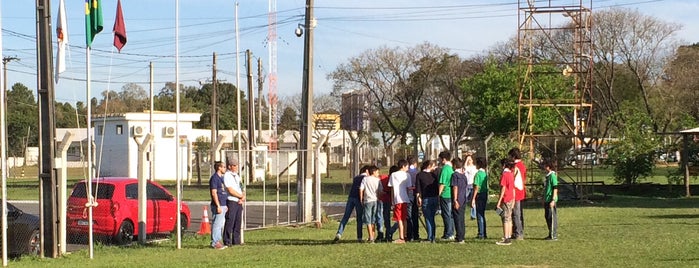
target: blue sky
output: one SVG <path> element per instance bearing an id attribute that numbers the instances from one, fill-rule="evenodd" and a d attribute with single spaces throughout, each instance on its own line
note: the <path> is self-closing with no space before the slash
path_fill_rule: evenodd
<path id="1" fill-rule="evenodd" d="M 317 20 L 314 48 L 314 87 L 317 94 L 329 92 L 333 85 L 325 77 L 340 64 L 364 51 L 382 46 L 397 47 L 409 47 L 426 41 L 449 49 L 465 58 L 481 52 L 498 42 L 505 41 L 517 32 L 517 0 L 472 1 L 386 0 L 381 1 L 339 0 L 326 1 L 315 0 L 315 16 Z M 121 0 L 126 22 L 128 42 L 119 55 L 112 45 L 112 30 L 117 0 L 103 0 L 104 31 L 95 38 L 92 55 L 92 97 L 99 97 L 99 93 L 108 88 L 119 91 L 126 82 L 136 82 L 148 91 L 149 61 L 155 65 L 154 77 L 156 94 L 165 82 L 175 81 L 175 0 Z M 200 81 L 210 80 L 212 53 L 218 53 L 218 78 L 235 84 L 235 0 L 180 0 L 180 42 L 180 83 L 198 86 Z M 3 56 L 16 56 L 22 60 L 8 64 L 8 81 L 10 85 L 18 81 L 36 90 L 35 11 L 35 1 L 21 0 L 0 0 L 2 10 Z M 303 39 L 294 36 L 294 30 L 303 20 L 305 0 L 277 0 L 278 93 L 281 97 L 300 94 L 303 57 Z M 70 48 L 67 59 L 67 69 L 56 87 L 56 97 L 59 102 L 85 101 L 84 0 L 66 0 Z M 593 10 L 619 6 L 635 9 L 665 21 L 683 24 L 679 37 L 689 43 L 699 42 L 699 0 L 600 0 L 593 2 Z M 250 48 L 255 59 L 260 58 L 266 74 L 269 67 L 269 60 L 267 36 L 268 0 L 239 0 L 240 53 Z M 241 89 L 246 85 L 244 53 L 240 55 Z M 55 26 L 59 0 L 52 0 L 52 25 Z M 571 4 L 579 0 L 552 0 L 562 4 Z M 253 71 L 258 68 L 253 62 Z"/>

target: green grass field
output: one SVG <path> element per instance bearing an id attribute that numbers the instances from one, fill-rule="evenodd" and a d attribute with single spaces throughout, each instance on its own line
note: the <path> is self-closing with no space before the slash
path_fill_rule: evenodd
<path id="1" fill-rule="evenodd" d="M 96 249 L 92 260 L 85 249 L 57 259 L 24 258 L 10 261 L 10 267 L 145 267 L 214 267 L 223 265 L 241 267 L 383 267 L 398 265 L 404 267 L 475 267 L 490 266 L 520 267 L 524 266 L 545 267 L 699 267 L 699 237 L 695 234 L 699 223 L 699 198 L 666 199 L 613 196 L 608 199 L 592 202 L 569 202 L 559 204 L 559 241 L 552 242 L 542 240 L 547 234 L 543 213 L 538 204 L 530 204 L 525 210 L 525 241 L 517 241 L 509 246 L 499 246 L 494 243 L 502 234 L 501 222 L 490 208 L 487 214 L 489 240 L 483 241 L 472 239 L 476 234 L 475 221 L 466 221 L 467 239 L 465 244 L 442 242 L 434 244 L 425 243 L 391 244 L 360 244 L 353 239 L 354 221 L 350 222 L 340 243 L 331 243 L 337 227 L 337 221 L 331 221 L 319 229 L 312 226 L 280 227 L 245 232 L 245 246 L 220 251 L 207 248 L 208 238 L 189 235 L 183 239 L 183 249 L 177 250 L 172 240 L 150 245 L 121 247 L 99 245 Z M 437 229 L 438 236 L 442 231 L 441 224 Z"/>
<path id="2" fill-rule="evenodd" d="M 325 202 L 337 201 L 341 202 L 345 201 L 351 184 L 351 180 L 348 169 L 330 169 L 330 176 L 322 174 L 322 197 Z M 38 200 L 39 196 L 37 189 L 39 182 L 36 177 L 37 171 L 36 167 L 27 167 L 25 171 L 25 177 L 10 177 L 7 182 L 8 200 Z M 277 187 L 277 181 L 270 178 L 264 185 L 264 189 L 266 200 L 271 201 L 277 199 L 277 189 L 278 189 L 280 201 L 296 201 L 296 182 L 294 177 L 281 176 Z M 186 201 L 204 201 L 209 200 L 208 183 L 208 175 L 203 175 L 201 185 L 197 184 L 197 177 L 195 173 L 189 183 L 185 182 L 183 187 L 182 198 Z M 611 167 L 601 165 L 593 167 L 588 176 L 590 180 L 602 182 L 607 185 L 614 184 Z M 643 179 L 642 182 L 648 183 L 667 184 L 667 173 L 678 168 L 674 166 L 659 166 L 654 170 L 653 176 Z M 248 200 L 262 201 L 263 196 L 263 183 L 257 182 L 247 185 Z M 84 178 L 82 169 L 69 169 L 68 176 L 69 193 L 73 184 Z M 575 180 L 578 171 L 574 169 L 559 170 L 560 177 L 570 182 Z M 159 182 L 175 194 L 176 184 L 170 181 Z M 11 175 L 21 174 L 20 168 L 10 170 Z M 696 183 L 696 176 L 691 183 Z M 387 172 L 384 168 L 381 172 Z"/>

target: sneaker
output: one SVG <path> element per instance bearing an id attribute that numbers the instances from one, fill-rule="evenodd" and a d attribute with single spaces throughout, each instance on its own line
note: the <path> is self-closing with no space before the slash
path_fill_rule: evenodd
<path id="1" fill-rule="evenodd" d="M 220 250 L 223 250 L 229 247 L 224 245 L 221 247 L 216 249 Z"/>
<path id="2" fill-rule="evenodd" d="M 521 241 L 525 240 L 524 239 L 524 237 L 523 236 L 520 236 L 516 237 L 516 240 Z"/>
<path id="3" fill-rule="evenodd" d="M 511 245 L 512 243 L 510 239 L 504 239 L 501 241 L 497 241 L 496 244 L 499 245 Z"/>
<path id="4" fill-rule="evenodd" d="M 394 240 L 393 243 L 398 244 L 404 244 L 406 243 L 404 239 L 396 239 L 398 240 Z"/>
<path id="5" fill-rule="evenodd" d="M 337 242 L 341 239 L 341 235 L 340 234 L 336 234 L 335 238 L 334 238 L 333 242 Z"/>
<path id="6" fill-rule="evenodd" d="M 465 244 L 465 241 L 461 240 L 463 241 L 456 241 L 457 244 Z"/>
<path id="7" fill-rule="evenodd" d="M 219 241 L 215 243 L 212 247 L 215 249 L 224 249 L 228 247 L 224 245 Z"/>
<path id="8" fill-rule="evenodd" d="M 544 239 L 544 240 L 549 241 L 557 241 L 557 238 L 555 237 L 551 238 L 553 237 L 547 237 L 545 238 Z"/>
<path id="9" fill-rule="evenodd" d="M 450 236 L 444 239 L 445 240 L 450 241 L 454 241 L 455 240 L 455 236 L 453 235 L 451 236 Z"/>

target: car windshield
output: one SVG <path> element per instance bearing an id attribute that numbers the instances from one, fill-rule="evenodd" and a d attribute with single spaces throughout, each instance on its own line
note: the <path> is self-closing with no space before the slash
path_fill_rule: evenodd
<path id="1" fill-rule="evenodd" d="M 95 190 L 97 190 L 96 197 L 98 199 L 111 199 L 113 195 L 114 189 L 114 185 L 110 184 L 98 183 L 92 183 L 93 195 Z M 86 198 L 87 194 L 86 183 L 78 183 L 74 188 L 71 197 Z"/>

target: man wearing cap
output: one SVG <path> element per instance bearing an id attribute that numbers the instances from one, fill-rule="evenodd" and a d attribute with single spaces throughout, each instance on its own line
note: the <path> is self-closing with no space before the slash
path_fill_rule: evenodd
<path id="1" fill-rule="evenodd" d="M 237 159 L 228 159 L 227 162 L 228 169 L 224 175 L 224 184 L 228 193 L 227 206 L 228 210 L 226 216 L 223 241 L 225 246 L 240 245 L 241 243 L 241 231 L 242 213 L 243 209 L 242 205 L 245 200 L 245 193 L 243 190 L 241 178 L 238 174 L 238 168 L 239 164 Z"/>

